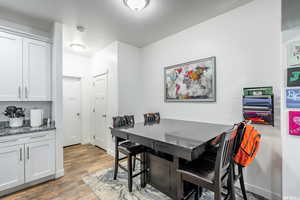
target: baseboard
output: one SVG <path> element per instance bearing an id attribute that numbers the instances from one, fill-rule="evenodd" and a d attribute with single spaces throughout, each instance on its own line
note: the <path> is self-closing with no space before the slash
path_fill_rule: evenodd
<path id="1" fill-rule="evenodd" d="M 62 169 L 60 169 L 56 171 L 55 178 L 57 179 L 64 176 L 64 168 Z"/>
<path id="2" fill-rule="evenodd" d="M 260 187 L 245 183 L 246 190 L 253 193 L 261 196 L 267 199 L 274 200 L 280 200 L 282 199 L 280 194 L 274 193 L 270 191 Z"/>
<path id="3" fill-rule="evenodd" d="M 39 184 L 42 183 L 55 179 L 55 176 L 54 175 L 50 175 L 50 176 L 42 178 L 38 180 L 23 184 L 24 185 L 17 186 L 13 188 L 8 189 L 0 192 L 0 200 L 1 198 L 1 197 L 12 194 L 13 193 L 21 190 L 26 189 Z"/>
<path id="4" fill-rule="evenodd" d="M 116 155 L 114 154 L 114 150 L 110 148 L 108 148 L 107 151 L 108 154 L 112 156 Z"/>

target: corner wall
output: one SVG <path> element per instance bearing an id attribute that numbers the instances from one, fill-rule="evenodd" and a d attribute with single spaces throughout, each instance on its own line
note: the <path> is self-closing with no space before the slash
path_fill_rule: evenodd
<path id="1" fill-rule="evenodd" d="M 246 169 L 246 178 L 247 188 L 270 199 L 281 199 L 281 160 L 280 115 L 280 83 L 281 77 L 280 58 L 281 6 L 280 0 L 254 0 L 248 4 L 221 15 L 152 44 L 142 49 L 142 56 L 141 63 L 143 79 L 143 112 L 160 111 L 163 118 L 170 118 L 228 124 L 233 124 L 242 120 L 242 88 L 246 87 L 267 86 L 274 86 L 275 103 L 276 127 L 256 126 L 263 135 L 261 149 L 254 163 Z M 163 71 L 164 67 L 208 57 L 216 55 L 217 61 L 217 103 L 164 103 L 164 76 Z"/>

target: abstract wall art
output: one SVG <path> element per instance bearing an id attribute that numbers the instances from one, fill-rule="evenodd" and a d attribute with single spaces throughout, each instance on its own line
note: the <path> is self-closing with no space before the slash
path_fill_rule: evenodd
<path id="1" fill-rule="evenodd" d="M 292 135 L 296 135 L 300 136 L 300 111 L 289 111 L 289 134 Z"/>
<path id="2" fill-rule="evenodd" d="M 300 41 L 295 41 L 288 45 L 288 65 L 291 66 L 300 65 Z"/>
<path id="3" fill-rule="evenodd" d="M 288 68 L 287 71 L 287 86 L 290 87 L 295 87 L 300 86 L 300 67 L 296 67 L 292 68 Z"/>
<path id="4" fill-rule="evenodd" d="M 165 101 L 168 102 L 216 102 L 216 57 L 211 57 L 207 58 L 190 62 L 167 67 L 166 67 L 164 71 L 165 91 Z"/>
<path id="5" fill-rule="evenodd" d="M 286 89 L 286 102 L 287 108 L 300 108 L 300 88 L 288 88 L 290 89 Z"/>

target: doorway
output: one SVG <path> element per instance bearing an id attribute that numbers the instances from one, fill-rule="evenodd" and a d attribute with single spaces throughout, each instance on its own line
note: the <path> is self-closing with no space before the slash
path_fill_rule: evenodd
<path id="1" fill-rule="evenodd" d="M 107 74 L 105 74 L 94 77 L 94 83 L 93 81 L 95 98 L 94 103 L 94 109 L 95 129 L 94 134 L 95 132 L 94 139 L 94 144 L 99 147 L 105 150 L 107 150 L 107 142 L 108 138 L 107 133 Z"/>
<path id="2" fill-rule="evenodd" d="M 81 80 L 80 78 L 72 77 L 64 77 L 63 80 L 63 109 L 64 131 L 64 147 L 72 145 L 81 143 Z"/>

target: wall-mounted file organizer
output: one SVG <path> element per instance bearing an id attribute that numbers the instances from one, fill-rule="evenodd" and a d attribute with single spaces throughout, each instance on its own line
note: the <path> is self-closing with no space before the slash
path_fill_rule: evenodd
<path id="1" fill-rule="evenodd" d="M 274 126 L 274 101 L 273 88 L 271 87 L 256 87 L 254 88 L 244 88 L 243 91 L 244 92 L 243 99 L 243 115 L 245 120 L 250 120 L 253 122 L 251 123 L 259 124 L 263 124 L 270 125 Z"/>

